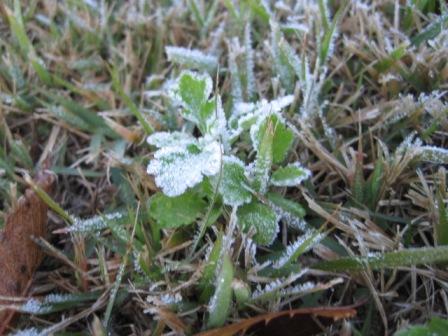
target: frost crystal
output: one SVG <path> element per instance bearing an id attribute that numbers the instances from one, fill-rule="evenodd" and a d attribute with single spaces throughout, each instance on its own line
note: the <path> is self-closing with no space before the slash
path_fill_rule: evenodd
<path id="1" fill-rule="evenodd" d="M 252 46 L 251 27 L 250 23 L 247 23 L 245 29 L 245 39 L 244 43 L 245 51 L 246 70 L 247 88 L 247 95 L 249 99 L 253 98 L 256 92 L 256 88 L 254 70 L 254 58 Z"/>
<path id="2" fill-rule="evenodd" d="M 278 269 L 284 266 L 289 262 L 293 260 L 296 256 L 302 254 L 306 252 L 312 248 L 326 236 L 320 233 L 316 233 L 315 231 L 310 230 L 302 236 L 297 239 L 293 244 L 287 246 L 286 251 L 282 255 L 273 265 L 273 267 Z"/>
<path id="3" fill-rule="evenodd" d="M 311 171 L 305 168 L 298 162 L 290 163 L 286 167 L 280 168 L 273 174 L 271 181 L 272 184 L 278 186 L 297 186 L 303 181 L 307 179 L 311 176 Z"/>
<path id="4" fill-rule="evenodd" d="M 30 329 L 21 330 L 13 334 L 13 336 L 41 336 L 45 335 L 45 333 L 38 330 L 39 329 L 33 328 L 28 328 Z"/>
<path id="5" fill-rule="evenodd" d="M 181 132 L 171 132 L 173 133 L 165 132 L 158 132 L 151 135 L 147 138 L 147 142 L 151 145 L 155 146 L 159 148 L 166 147 L 171 147 L 175 146 L 184 147 L 188 146 L 188 145 L 197 143 L 196 139 L 188 134 Z"/>
<path id="6" fill-rule="evenodd" d="M 419 149 L 420 157 L 422 160 L 427 161 L 438 164 L 447 164 L 448 162 L 448 149 L 432 146 L 421 146 Z"/>
<path id="7" fill-rule="evenodd" d="M 87 232 L 98 231 L 107 227 L 108 226 L 108 222 L 121 219 L 126 215 L 122 212 L 115 212 L 99 216 L 95 216 L 87 219 L 82 219 L 74 217 L 73 220 L 73 225 L 67 228 L 67 232 Z"/>
<path id="8" fill-rule="evenodd" d="M 218 64 L 218 60 L 216 56 L 211 55 L 207 55 L 202 52 L 198 50 L 194 50 L 186 48 L 171 46 L 167 46 L 165 49 L 167 55 L 168 61 L 174 62 L 189 67 L 206 70 L 212 73 L 216 68 Z"/>
<path id="9" fill-rule="evenodd" d="M 285 279 L 281 280 L 282 279 L 277 279 L 269 283 L 263 288 L 259 285 L 252 295 L 252 299 L 260 299 L 276 292 L 280 291 L 284 288 L 292 283 L 296 280 L 303 276 L 304 274 L 308 272 L 308 269 L 304 269 L 299 272 L 294 274 L 292 274 Z"/>
<path id="10" fill-rule="evenodd" d="M 195 146 L 191 148 L 175 147 L 165 147 L 159 150 L 155 153 L 154 158 L 149 164 L 147 168 L 148 174 L 155 175 L 155 182 L 167 196 L 179 196 L 189 188 L 194 186 L 201 182 L 204 176 L 211 176 L 215 175 L 219 172 L 221 165 L 222 147 L 216 140 L 204 146 L 203 148 Z"/>

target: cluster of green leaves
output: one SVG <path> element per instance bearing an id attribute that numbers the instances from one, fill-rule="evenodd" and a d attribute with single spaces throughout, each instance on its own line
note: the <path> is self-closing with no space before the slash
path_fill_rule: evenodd
<path id="1" fill-rule="evenodd" d="M 281 196 L 272 192 L 272 187 L 291 187 L 299 185 L 302 181 L 310 176 L 310 172 L 298 162 L 283 164 L 294 141 L 294 134 L 281 114 L 281 110 L 292 102 L 292 96 L 286 96 L 271 102 L 262 101 L 256 104 L 247 104 L 227 119 L 222 106 L 221 97 L 217 94 L 211 98 L 212 81 L 209 75 L 185 71 L 179 77 L 170 94 L 173 100 L 179 105 L 182 117 L 194 125 L 200 134 L 198 138 L 187 132 L 159 132 L 148 136 L 148 143 L 158 148 L 149 164 L 147 172 L 155 176 L 156 183 L 164 192 L 155 194 L 150 201 L 151 214 L 161 228 L 171 228 L 192 224 L 210 205 L 217 209 L 214 214 L 216 219 L 222 206 L 237 207 L 237 221 L 244 233 L 255 229 L 255 241 L 262 245 L 269 245 L 275 239 L 281 214 L 282 200 Z M 249 136 L 252 149 L 256 152 L 255 159 L 247 164 L 240 158 L 248 155 L 241 143 Z M 294 204 L 297 209 L 301 205 Z"/>

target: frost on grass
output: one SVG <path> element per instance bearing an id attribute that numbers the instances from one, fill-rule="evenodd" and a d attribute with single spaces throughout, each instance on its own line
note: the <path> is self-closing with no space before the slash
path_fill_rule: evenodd
<path id="1" fill-rule="evenodd" d="M 25 313 L 36 315 L 43 314 L 48 314 L 54 310 L 54 305 L 72 301 L 75 299 L 73 295 L 67 294 L 51 294 L 46 296 L 43 300 L 39 300 L 34 298 L 28 300 L 18 308 L 18 311 Z"/>
<path id="2" fill-rule="evenodd" d="M 166 46 L 165 49 L 166 54 L 169 61 L 191 68 L 212 72 L 216 69 L 218 64 L 218 60 L 216 56 L 204 54 L 202 51 L 196 50 L 180 47 L 170 46 Z"/>
<path id="3" fill-rule="evenodd" d="M 302 166 L 299 162 L 294 162 L 278 169 L 273 173 L 271 179 L 271 183 L 276 186 L 296 186 L 306 179 L 307 179 L 311 176 L 311 172 L 307 169 Z"/>
<path id="4" fill-rule="evenodd" d="M 185 192 L 188 188 L 193 187 L 202 181 L 204 176 L 211 176 L 215 175 L 219 172 L 221 165 L 222 148 L 219 142 L 215 141 L 203 146 L 198 146 L 192 145 L 185 147 L 165 147 L 159 150 L 155 153 L 154 158 L 149 164 L 147 168 L 148 174 L 154 175 L 156 184 L 168 196 L 178 196 Z"/>
<path id="5" fill-rule="evenodd" d="M 302 254 L 306 252 L 312 248 L 322 240 L 326 236 L 313 230 L 311 230 L 306 233 L 300 237 L 292 244 L 288 245 L 286 249 L 281 256 L 273 265 L 273 267 L 278 269 L 283 267 L 288 263 L 293 261 Z"/>
<path id="6" fill-rule="evenodd" d="M 422 146 L 419 148 L 419 152 L 421 160 L 431 162 L 437 164 L 447 164 L 448 162 L 448 149 L 443 148 L 434 146 Z"/>
<path id="7" fill-rule="evenodd" d="M 304 269 L 299 272 L 290 275 L 286 278 L 282 279 L 277 279 L 269 283 L 262 288 L 259 284 L 252 295 L 252 300 L 257 300 L 266 299 L 276 295 L 278 295 L 279 291 L 283 290 L 284 288 L 288 286 L 308 272 L 308 269 Z"/>
<path id="8" fill-rule="evenodd" d="M 46 334 L 42 332 L 35 328 L 30 328 L 28 329 L 20 330 L 13 334 L 10 335 L 17 336 L 43 336 Z"/>
<path id="9" fill-rule="evenodd" d="M 252 40 L 251 36 L 252 32 L 250 22 L 245 27 L 244 36 L 245 58 L 246 67 L 247 95 L 249 100 L 255 96 L 256 91 L 256 87 L 254 70 L 255 66 L 254 65 L 254 53 L 252 47 Z"/>
<path id="10" fill-rule="evenodd" d="M 178 292 L 174 293 L 163 293 L 159 295 L 151 295 L 147 296 L 146 300 L 150 305 L 158 307 L 168 306 L 177 304 L 182 302 L 183 298 L 182 299 L 182 295 Z M 151 312 L 150 310 L 146 310 L 143 312 L 148 313 L 146 312 Z"/>
<path id="11" fill-rule="evenodd" d="M 101 230 L 108 227 L 109 222 L 116 221 L 125 218 L 125 213 L 121 212 L 114 212 L 85 219 L 81 219 L 76 217 L 73 218 L 73 225 L 67 228 L 67 232 L 80 232 L 78 233 L 87 232 L 93 232 Z"/>

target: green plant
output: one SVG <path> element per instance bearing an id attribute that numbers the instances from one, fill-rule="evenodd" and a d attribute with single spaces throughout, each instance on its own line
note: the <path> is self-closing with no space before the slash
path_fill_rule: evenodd
<path id="1" fill-rule="evenodd" d="M 239 226 L 245 233 L 254 230 L 254 239 L 258 244 L 267 245 L 272 243 L 278 231 L 278 223 L 280 218 L 285 215 L 285 210 L 270 200 L 269 193 L 273 187 L 290 187 L 297 186 L 312 174 L 298 162 L 283 164 L 294 141 L 293 133 L 282 115 L 282 111 L 292 103 L 293 96 L 282 97 L 270 102 L 264 101 L 252 104 L 245 104 L 233 110 L 232 115 L 226 118 L 219 93 L 212 97 L 212 80 L 208 75 L 186 71 L 181 74 L 169 93 L 180 108 L 181 115 L 198 129 L 200 136 L 195 138 L 189 131 L 168 133 L 164 132 L 154 133 L 148 137 L 148 143 L 158 148 L 148 166 L 148 173 L 154 175 L 156 183 L 167 197 L 155 194 L 151 200 L 152 215 L 161 228 L 172 227 L 191 224 L 208 207 L 219 207 L 223 206 L 237 207 L 236 215 Z M 185 216 L 180 215 L 174 220 L 169 210 L 175 208 L 189 213 Z M 242 158 L 251 156 L 252 149 L 256 153 L 253 162 L 244 162 Z M 245 141 L 250 137 L 250 148 Z"/>

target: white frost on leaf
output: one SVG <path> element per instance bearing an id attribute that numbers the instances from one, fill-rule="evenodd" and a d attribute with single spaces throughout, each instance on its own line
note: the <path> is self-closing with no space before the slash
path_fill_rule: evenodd
<path id="1" fill-rule="evenodd" d="M 155 176 L 155 181 L 158 187 L 168 196 L 172 197 L 181 195 L 189 188 L 193 187 L 202 181 L 204 176 L 211 176 L 215 175 L 219 172 L 221 165 L 222 147 L 216 140 L 203 146 L 194 146 L 194 148 L 186 147 L 165 147 L 159 150 L 155 153 L 154 158 L 149 164 L 147 168 L 148 174 Z"/>
<path id="2" fill-rule="evenodd" d="M 212 92 L 213 88 L 213 82 L 211 78 L 208 74 L 184 70 L 180 75 L 177 80 L 169 85 L 168 90 L 168 94 L 176 105 L 181 106 L 185 109 L 187 113 L 182 113 L 183 117 L 197 124 L 199 123 L 198 115 L 197 115 L 202 105 L 206 103 Z M 195 86 L 201 83 L 204 83 L 203 90 L 197 91 L 195 89 L 200 90 Z M 189 87 L 182 87 L 183 80 L 189 81 Z"/>
<path id="3" fill-rule="evenodd" d="M 421 160 L 431 162 L 437 164 L 447 164 L 448 162 L 448 149 L 434 146 L 422 146 L 419 148 L 419 152 Z"/>
<path id="4" fill-rule="evenodd" d="M 168 61 L 177 63 L 182 65 L 212 72 L 216 69 L 218 64 L 218 60 L 216 56 L 212 55 L 204 54 L 202 51 L 180 47 L 172 46 L 166 46 L 165 51 L 167 55 Z"/>
<path id="5" fill-rule="evenodd" d="M 281 268 L 294 259 L 300 255 L 306 252 L 312 248 L 322 240 L 326 236 L 321 233 L 317 233 L 313 230 L 309 230 L 309 231 L 300 237 L 292 244 L 288 245 L 286 249 L 278 260 L 274 262 L 273 267 L 277 269 Z"/>
<path id="6" fill-rule="evenodd" d="M 67 232 L 89 232 L 98 231 L 108 227 L 108 222 L 122 219 L 126 214 L 123 212 L 114 212 L 107 214 L 96 216 L 90 218 L 84 219 L 73 217 L 73 225 L 67 228 Z"/>
<path id="7" fill-rule="evenodd" d="M 252 197 L 251 192 L 246 185 L 245 166 L 241 160 L 234 156 L 225 156 L 223 162 L 223 171 L 222 178 L 219 185 L 219 191 L 223 198 L 223 202 L 227 205 L 235 207 L 251 201 Z"/>
<path id="8" fill-rule="evenodd" d="M 191 144 L 197 143 L 196 139 L 190 135 L 186 133 L 182 132 L 171 132 L 173 133 L 165 132 L 158 132 L 148 136 L 147 140 L 148 144 L 155 146 L 159 148 L 166 147 L 185 147 Z"/>
<path id="9" fill-rule="evenodd" d="M 252 296 L 252 300 L 258 300 L 274 295 L 283 289 L 288 286 L 308 272 L 308 269 L 304 268 L 300 272 L 289 275 L 287 278 L 281 279 L 277 279 L 269 283 L 263 287 L 258 285 Z"/>
<path id="10" fill-rule="evenodd" d="M 285 186 L 283 187 L 292 186 L 297 186 L 303 181 L 307 179 L 311 176 L 311 171 L 305 168 L 298 162 L 294 162 L 284 167 L 279 168 L 278 170 L 274 172 L 271 178 L 271 183 L 276 186 Z"/>

